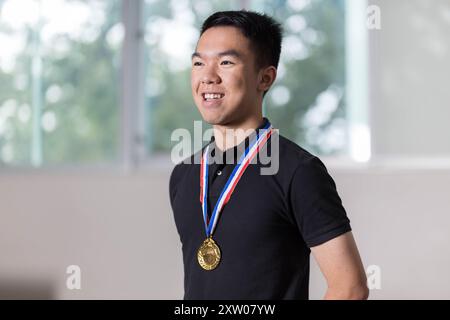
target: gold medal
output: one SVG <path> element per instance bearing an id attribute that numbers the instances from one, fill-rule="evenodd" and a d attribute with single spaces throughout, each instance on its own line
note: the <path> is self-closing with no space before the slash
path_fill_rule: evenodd
<path id="1" fill-rule="evenodd" d="M 221 253 L 219 248 L 213 239 L 209 236 L 202 244 L 198 250 L 197 256 L 200 266 L 204 269 L 208 271 L 215 269 L 218 265 L 220 261 L 221 257 Z"/>

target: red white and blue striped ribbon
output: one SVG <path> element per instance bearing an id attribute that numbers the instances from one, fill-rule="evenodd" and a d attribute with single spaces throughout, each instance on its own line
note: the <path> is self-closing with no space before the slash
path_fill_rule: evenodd
<path id="1" fill-rule="evenodd" d="M 222 210 L 229 200 L 237 184 L 250 163 L 270 137 L 273 131 L 272 125 L 268 122 L 262 130 L 264 130 L 262 134 L 258 136 L 258 132 L 253 142 L 245 151 L 240 158 L 236 166 L 230 176 L 218 199 L 211 216 L 211 218 L 208 222 L 207 206 L 208 186 L 208 163 L 209 145 L 206 147 L 201 159 L 200 172 L 200 201 L 202 205 L 203 218 L 205 223 L 206 235 L 208 238 L 213 234 L 219 217 Z"/>

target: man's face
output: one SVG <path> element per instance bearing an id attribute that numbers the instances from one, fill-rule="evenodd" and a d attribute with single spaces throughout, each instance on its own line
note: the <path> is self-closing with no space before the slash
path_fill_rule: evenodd
<path id="1" fill-rule="evenodd" d="M 255 66 L 255 56 L 251 49 L 249 40 L 236 27 L 221 26 L 211 28 L 205 31 L 199 39 L 196 50 L 192 58 L 191 86 L 194 100 L 204 120 L 213 125 L 225 125 L 238 122 L 259 111 L 262 91 L 258 89 L 258 73 Z"/>

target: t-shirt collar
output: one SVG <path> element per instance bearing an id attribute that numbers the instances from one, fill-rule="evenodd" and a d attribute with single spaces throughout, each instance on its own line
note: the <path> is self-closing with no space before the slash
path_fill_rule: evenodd
<path id="1" fill-rule="evenodd" d="M 226 160 L 226 156 L 232 149 L 234 153 L 234 164 L 237 163 L 237 158 L 238 160 L 242 153 L 242 150 L 244 150 L 244 145 L 248 147 L 250 138 L 254 136 L 254 133 L 252 133 L 243 140 L 242 142 L 235 146 L 231 148 L 227 149 L 223 152 L 218 148 L 216 147 L 215 142 L 215 138 L 213 134 L 210 141 L 211 147 L 211 156 L 215 157 L 215 152 L 219 152 L 219 154 L 222 154 L 223 164 Z M 268 121 L 267 117 L 263 117 L 263 119 L 262 124 L 255 130 L 261 130 L 267 125 Z"/>

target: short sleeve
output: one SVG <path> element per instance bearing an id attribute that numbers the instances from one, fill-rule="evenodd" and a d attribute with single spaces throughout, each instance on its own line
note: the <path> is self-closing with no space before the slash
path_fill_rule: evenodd
<path id="1" fill-rule="evenodd" d="M 300 164 L 296 169 L 292 178 L 289 194 L 291 206 L 295 220 L 306 244 L 310 247 L 317 246 L 351 230 L 350 223 L 337 191 L 335 182 L 329 174 L 325 166 L 319 158 L 313 156 Z"/>

